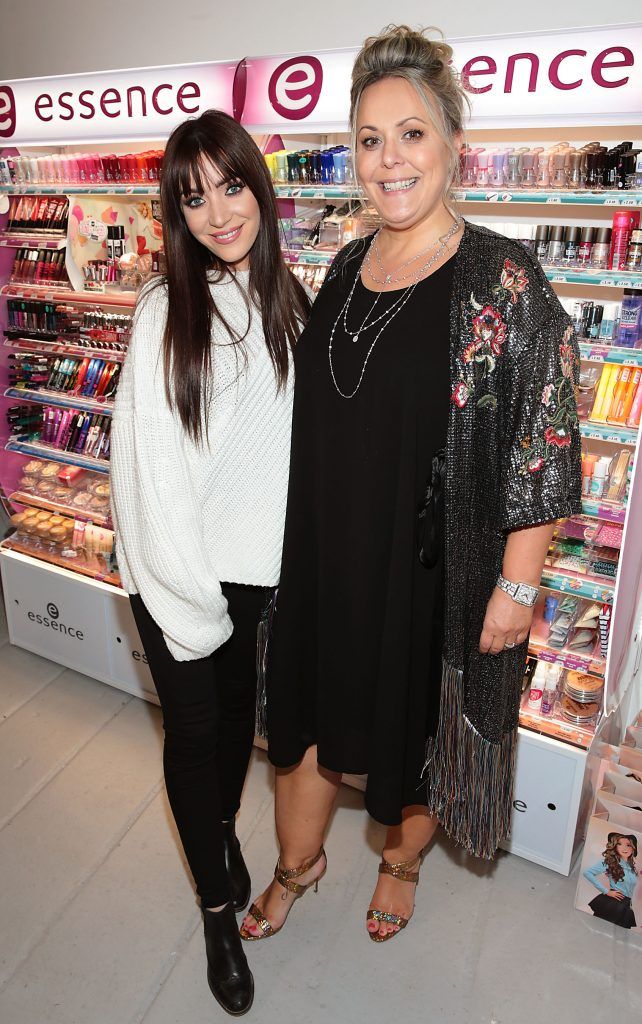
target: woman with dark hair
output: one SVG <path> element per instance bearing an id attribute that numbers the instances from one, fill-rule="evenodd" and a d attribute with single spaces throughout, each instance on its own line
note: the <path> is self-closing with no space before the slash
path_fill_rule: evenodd
<path id="1" fill-rule="evenodd" d="M 168 796 L 203 910 L 209 985 L 217 1001 L 232 1015 L 248 1011 L 253 997 L 253 981 L 240 942 L 234 914 L 249 901 L 250 882 L 234 827 L 254 736 L 257 628 L 270 589 L 279 578 L 288 475 L 292 400 L 291 355 L 311 305 L 303 288 L 286 267 L 280 254 L 277 211 L 271 180 L 261 153 L 243 128 L 222 112 L 210 111 L 179 126 L 168 139 L 160 190 L 168 273 L 141 293 L 113 419 L 111 475 L 118 562 L 161 704 L 165 734 L 164 771 Z"/>
<path id="2" fill-rule="evenodd" d="M 634 858 L 637 854 L 637 838 L 634 834 L 627 835 L 613 832 L 608 834 L 606 847 L 601 860 L 584 871 L 585 878 L 598 890 L 598 894 L 588 904 L 594 915 L 625 928 L 637 928 L 635 916 L 631 905 L 638 879 L 638 874 Z"/>

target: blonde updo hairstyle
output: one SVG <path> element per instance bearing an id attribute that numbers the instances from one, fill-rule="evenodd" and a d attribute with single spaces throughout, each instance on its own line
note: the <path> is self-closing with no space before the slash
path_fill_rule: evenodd
<path id="1" fill-rule="evenodd" d="M 450 191 L 459 179 L 460 160 L 459 155 L 464 128 L 464 111 L 469 108 L 468 99 L 462 87 L 457 72 L 451 67 L 452 49 L 442 38 L 437 40 L 427 38 L 425 33 L 439 30 L 427 29 L 416 31 L 407 26 L 389 25 L 378 35 L 366 39 L 354 62 L 350 99 L 350 121 L 354 164 L 356 169 L 357 119 L 359 106 L 364 90 L 374 83 L 389 77 L 403 78 L 415 88 L 426 109 L 429 120 L 447 147 L 449 154 L 449 165 L 443 199 L 448 202 Z"/>

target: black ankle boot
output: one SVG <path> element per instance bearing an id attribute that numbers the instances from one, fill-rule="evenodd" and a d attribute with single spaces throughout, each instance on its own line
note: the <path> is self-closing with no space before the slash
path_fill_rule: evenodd
<path id="1" fill-rule="evenodd" d="M 220 911 L 216 912 L 203 908 L 204 929 L 207 960 L 207 976 L 210 989 L 216 1000 L 227 1013 L 236 1016 L 246 1013 L 252 1005 L 254 994 L 254 981 L 243 950 L 233 906 L 230 902 Z"/>
<path id="2" fill-rule="evenodd" d="M 240 844 L 235 832 L 235 819 L 222 823 L 224 851 L 225 860 L 234 910 L 238 913 L 246 908 L 249 902 L 251 893 L 251 879 L 241 851 Z"/>

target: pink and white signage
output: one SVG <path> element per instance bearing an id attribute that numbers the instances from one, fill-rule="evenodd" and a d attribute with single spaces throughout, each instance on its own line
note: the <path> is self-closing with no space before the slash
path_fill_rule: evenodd
<path id="1" fill-rule="evenodd" d="M 0 85 L 0 144 L 66 144 L 72 141 L 106 142 L 121 139 L 164 139 L 179 122 L 210 108 L 217 108 L 233 114 L 233 98 L 236 63 L 216 63 L 139 69 L 34 79 L 22 79 Z"/>
<path id="2" fill-rule="evenodd" d="M 165 137 L 179 121 L 213 107 L 225 110 L 255 132 L 322 132 L 343 131 L 347 128 L 350 76 L 356 49 L 242 59 L 239 63 L 225 62 L 19 80 L 0 85 L 0 145 L 47 144 Z M 642 24 L 554 32 L 452 40 L 454 59 L 472 103 L 471 127 L 489 127 L 630 124 L 642 124 Z"/>

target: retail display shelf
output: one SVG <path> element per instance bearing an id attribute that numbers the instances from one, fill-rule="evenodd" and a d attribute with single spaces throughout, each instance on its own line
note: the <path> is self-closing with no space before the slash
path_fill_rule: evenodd
<path id="1" fill-rule="evenodd" d="M 638 290 L 642 289 L 642 274 L 617 270 L 610 270 L 574 269 L 555 266 L 543 265 L 543 269 L 549 281 L 553 283 L 572 284 L 593 287 L 609 287 L 623 289 Z"/>
<path id="2" fill-rule="evenodd" d="M 557 570 L 549 566 L 545 566 L 541 578 L 541 586 L 547 589 L 564 593 L 570 593 L 575 596 L 582 597 L 605 604 L 612 604 L 614 597 L 615 581 L 609 582 L 591 577 L 575 574 L 569 571 Z"/>
<path id="3" fill-rule="evenodd" d="M 150 186 L 127 184 L 87 184 L 61 183 L 54 185 L 50 184 L 0 185 L 0 194 L 19 195 L 133 195 L 160 196 L 159 185 Z"/>
<path id="4" fill-rule="evenodd" d="M 0 294 L 8 297 L 28 299 L 39 299 L 46 301 L 74 303 L 79 305 L 104 306 L 113 306 L 134 308 L 136 301 L 136 292 L 112 292 L 106 293 L 76 292 L 70 288 L 66 289 L 58 285 L 54 287 L 15 283 L 7 284 L 0 288 Z"/>
<path id="5" fill-rule="evenodd" d="M 19 248 L 27 247 L 31 248 L 50 249 L 60 249 L 66 247 L 66 237 L 64 234 L 54 235 L 32 235 L 7 233 L 0 236 L 0 247 Z"/>
<path id="6" fill-rule="evenodd" d="M 549 205 L 565 205 L 631 207 L 642 207 L 642 191 L 616 191 L 610 190 L 594 191 L 508 189 L 499 186 L 495 189 L 484 188 L 456 189 L 452 197 L 458 202 L 521 203 L 531 203 Z"/>
<path id="7" fill-rule="evenodd" d="M 619 524 L 623 524 L 625 522 L 627 506 L 619 504 L 605 504 L 589 498 L 582 498 L 582 511 L 586 515 L 596 519 Z"/>
<path id="8" fill-rule="evenodd" d="M 581 726 L 570 723 L 563 720 L 556 709 L 553 716 L 549 717 L 542 716 L 535 712 L 529 711 L 526 706 L 527 694 L 519 714 L 519 725 L 526 729 L 585 749 L 589 748 L 594 738 L 595 730 L 593 726 Z"/>
<path id="9" fill-rule="evenodd" d="M 363 192 L 357 186 L 341 185 L 334 186 L 328 185 L 278 185 L 274 185 L 274 191 L 277 198 L 321 199 L 362 200 L 366 198 Z"/>
<path id="10" fill-rule="evenodd" d="M 284 249 L 283 254 L 287 263 L 294 265 L 329 266 L 337 254 L 336 252 L 332 252 L 312 250 L 300 250 Z"/>
<path id="11" fill-rule="evenodd" d="M 557 649 L 547 646 L 545 642 L 539 639 L 531 633 L 529 644 L 529 655 L 543 661 L 561 665 L 567 669 L 588 673 L 595 676 L 604 677 L 606 664 L 606 660 L 600 657 L 576 655 L 569 651 L 562 649 Z"/>
<path id="12" fill-rule="evenodd" d="M 600 424 L 587 421 L 582 421 L 580 424 L 580 433 L 584 438 L 635 447 L 638 435 L 638 429 L 632 428 L 621 427 L 611 424 Z"/>
<path id="13" fill-rule="evenodd" d="M 110 516 L 104 516 L 89 509 L 48 500 L 44 497 L 23 491 L 15 491 L 10 496 L 10 501 L 26 506 L 40 508 L 58 514 L 69 516 L 80 520 L 84 520 L 111 529 L 112 523 Z"/>
<path id="14" fill-rule="evenodd" d="M 43 561 L 55 566 L 69 570 L 100 582 L 107 583 L 118 588 L 121 586 L 120 575 L 116 572 L 104 572 L 80 559 L 66 558 L 55 552 L 49 551 L 42 547 L 35 549 L 10 537 L 2 542 L 2 548 L 32 557 L 38 561 Z"/>
<path id="15" fill-rule="evenodd" d="M 604 345 L 589 341 L 579 343 L 581 358 L 586 361 L 615 363 L 620 365 L 642 367 L 642 349 Z"/>
<path id="16" fill-rule="evenodd" d="M 74 409 L 79 411 L 111 416 L 114 405 L 113 401 L 100 402 L 99 400 L 78 396 L 63 394 L 56 391 L 48 391 L 44 389 L 32 390 L 24 388 L 7 388 L 3 397 L 45 405 L 50 405 L 67 409 Z"/>
<path id="17" fill-rule="evenodd" d="M 101 348 L 90 346 L 81 346 L 65 340 L 56 335 L 50 340 L 26 338 L 22 337 L 8 338 L 4 341 L 4 346 L 14 351 L 38 352 L 47 355 L 55 355 L 62 354 L 93 358 L 101 358 L 111 362 L 125 362 L 126 352 L 112 350 L 108 348 Z"/>
<path id="18" fill-rule="evenodd" d="M 19 441 L 10 439 L 5 446 L 5 450 L 49 461 L 59 462 L 66 465 L 77 466 L 81 468 L 107 474 L 109 473 L 109 464 L 108 460 L 60 450 L 44 444 L 38 441 Z"/>

